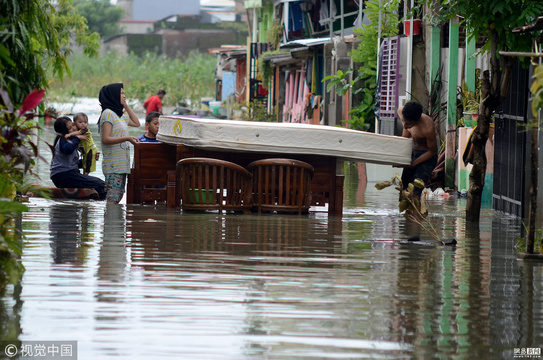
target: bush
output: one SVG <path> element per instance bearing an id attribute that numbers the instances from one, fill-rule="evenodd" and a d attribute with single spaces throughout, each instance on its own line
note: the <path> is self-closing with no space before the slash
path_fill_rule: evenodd
<path id="1" fill-rule="evenodd" d="M 115 82 L 123 82 L 125 91 L 130 99 L 136 98 L 143 102 L 150 96 L 155 94 L 160 89 L 166 90 L 167 94 L 164 100 L 164 105 L 175 106 L 182 100 L 190 100 L 193 104 L 198 102 L 200 98 L 214 95 L 214 74 L 213 70 L 216 64 L 215 56 L 193 53 L 184 58 L 170 58 L 152 53 L 148 53 L 142 57 L 132 54 L 125 56 L 114 54 L 104 55 L 97 59 L 92 59 L 79 55 L 75 55 L 69 59 L 68 63 L 72 74 L 71 78 L 63 81 L 56 80 L 52 82 L 48 96 L 58 101 L 67 101 L 73 97 L 97 97 L 100 89 L 104 85 Z"/>

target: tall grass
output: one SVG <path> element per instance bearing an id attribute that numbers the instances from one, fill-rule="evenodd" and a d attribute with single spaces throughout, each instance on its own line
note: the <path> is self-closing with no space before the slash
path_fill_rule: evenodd
<path id="1" fill-rule="evenodd" d="M 123 82 L 125 91 L 128 99 L 139 99 L 142 103 L 150 96 L 155 94 L 160 89 L 166 90 L 167 94 L 164 100 L 165 105 L 174 106 L 181 100 L 190 100 L 194 105 L 203 97 L 214 96 L 214 74 L 213 70 L 216 64 L 216 58 L 212 55 L 193 53 L 184 58 L 171 58 L 150 53 L 142 57 L 133 54 L 124 56 L 113 54 L 108 54 L 93 59 L 80 55 L 74 55 L 69 58 L 68 63 L 72 74 L 71 78 L 65 78 L 63 82 L 55 79 L 51 84 L 48 97 L 58 101 L 67 101 L 73 97 L 97 97 L 100 89 L 104 85 L 115 82 Z"/>

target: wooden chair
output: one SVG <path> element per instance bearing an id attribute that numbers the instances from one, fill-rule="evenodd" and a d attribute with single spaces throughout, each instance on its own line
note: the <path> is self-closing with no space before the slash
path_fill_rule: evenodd
<path id="1" fill-rule="evenodd" d="M 253 204 L 252 200 L 251 175 L 247 170 L 236 164 L 227 161 L 216 159 L 195 157 L 179 160 L 177 164 L 177 176 L 179 183 L 181 194 L 181 206 L 183 210 L 198 210 L 200 211 L 211 210 L 243 211 L 249 213 Z"/>
<path id="2" fill-rule="evenodd" d="M 311 203 L 311 182 L 314 170 L 311 165 L 301 161 L 288 159 L 277 158 L 254 161 L 248 165 L 248 170 L 253 174 L 253 197 L 259 213 L 263 211 L 290 212 L 296 212 L 300 214 L 308 211 Z"/>
<path id="3" fill-rule="evenodd" d="M 128 176 L 127 193 L 127 204 L 152 204 L 163 203 L 169 206 L 175 206 L 176 180 L 175 182 L 176 147 L 163 143 L 138 143 L 134 148 L 134 161 L 132 170 Z"/>

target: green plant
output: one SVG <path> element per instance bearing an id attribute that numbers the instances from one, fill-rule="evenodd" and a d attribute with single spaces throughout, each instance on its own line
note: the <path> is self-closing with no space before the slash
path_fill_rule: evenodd
<path id="1" fill-rule="evenodd" d="M 458 94 L 460 98 L 462 105 L 462 110 L 467 113 L 478 114 L 481 99 L 480 90 L 480 80 L 477 85 L 475 91 L 468 90 L 467 82 L 463 78 L 461 85 L 458 89 Z"/>
<path id="2" fill-rule="evenodd" d="M 54 75 L 61 79 L 69 70 L 66 60 L 71 52 L 70 47 L 71 41 L 75 41 L 79 45 L 83 46 L 83 53 L 90 56 L 97 55 L 100 46 L 98 33 L 90 34 L 84 18 L 74 8 L 71 0 L 37 0 L 29 1 L 7 0 L 0 0 L 0 63 L 0 87 L 9 93 L 11 100 L 16 104 L 21 104 L 26 95 L 34 88 L 48 89 L 50 80 Z"/>
<path id="3" fill-rule="evenodd" d="M 248 121 L 253 121 L 270 122 L 275 121 L 275 116 L 272 114 L 268 114 L 266 107 L 263 102 L 257 99 L 255 99 L 250 102 L 246 112 L 242 115 L 242 119 Z"/>
<path id="4" fill-rule="evenodd" d="M 355 74 L 354 68 L 344 71 L 338 70 L 337 74 L 325 77 L 322 81 L 329 81 L 326 88 L 328 92 L 335 88 L 338 95 L 343 96 L 349 91 L 354 95 L 362 94 L 359 104 L 348 112 L 353 116 L 350 120 L 342 121 L 348 124 L 351 129 L 369 129 L 375 121 L 375 116 L 374 112 L 375 102 L 377 67 L 377 53 L 378 25 L 381 19 L 381 37 L 390 37 L 398 34 L 398 27 L 399 21 L 396 13 L 398 6 L 398 0 L 387 1 L 384 5 L 380 6 L 378 0 L 365 1 L 364 15 L 371 21 L 360 29 L 355 27 L 354 31 L 360 41 L 356 49 L 349 54 L 355 62 L 361 64 L 357 68 L 356 75 L 353 80 L 349 80 L 349 74 Z"/>
<path id="5" fill-rule="evenodd" d="M 202 97 L 213 96 L 215 83 L 213 70 L 216 65 L 216 57 L 210 55 L 193 52 L 183 58 L 170 58 L 152 53 L 148 53 L 141 57 L 134 54 L 123 56 L 115 54 L 106 54 L 97 59 L 92 59 L 79 55 L 75 55 L 70 58 L 68 63 L 73 73 L 72 77 L 63 81 L 56 80 L 51 83 L 51 91 L 47 96 L 56 99 L 67 99 L 84 96 L 96 98 L 102 86 L 115 80 L 123 81 L 126 94 L 131 98 L 137 98 L 142 103 L 151 95 L 155 94 L 158 89 L 164 89 L 168 92 L 164 100 L 165 105 L 174 106 L 181 100 L 190 100 L 193 106 L 199 102 Z"/>
<path id="6" fill-rule="evenodd" d="M 421 19 L 422 17 L 422 11 L 424 3 L 424 1 L 418 1 L 418 0 L 414 2 L 414 6 L 407 11 L 404 15 L 403 21 L 407 21 L 411 19 L 411 18 L 416 19 Z"/>
<path id="7" fill-rule="evenodd" d="M 91 31 L 99 33 L 103 39 L 106 39 L 121 33 L 120 21 L 124 16 L 124 12 L 123 8 L 116 6 L 108 1 L 73 0 L 74 6 L 82 16 L 84 16 L 87 21 L 87 25 Z"/>
<path id="8" fill-rule="evenodd" d="M 543 254 L 543 229 L 536 229 L 534 237 L 534 253 L 538 253 Z M 527 252 L 527 244 L 528 228 L 524 223 L 523 225 L 525 229 L 526 236 L 522 237 L 517 237 L 514 248 L 519 252 Z"/>
<path id="9" fill-rule="evenodd" d="M 330 75 L 325 77 L 322 81 L 330 81 L 326 86 L 327 93 L 328 92 L 335 88 L 338 95 L 343 96 L 351 89 L 352 89 L 355 83 L 359 80 L 358 78 L 354 80 L 349 80 L 348 75 L 353 73 L 353 69 L 347 69 L 344 73 L 341 69 L 337 71 L 336 75 Z"/>
<path id="10" fill-rule="evenodd" d="M 400 174 L 396 174 L 390 181 L 381 181 L 374 186 L 379 190 L 381 190 L 391 186 L 395 186 L 395 188 L 399 193 L 400 197 L 399 206 L 399 210 L 405 218 L 418 224 L 422 228 L 436 241 L 444 245 L 444 243 L 441 239 L 437 228 L 428 218 L 428 203 L 424 198 L 420 198 L 415 192 L 415 186 L 424 189 L 425 185 L 423 181 L 417 178 L 413 183 L 408 184 L 407 189 L 403 189 L 403 185 Z"/>
<path id="11" fill-rule="evenodd" d="M 266 57 L 278 54 L 284 53 L 288 53 L 288 50 L 274 50 L 272 51 L 267 51 L 262 53 L 258 59 L 257 65 L 258 73 L 261 77 L 262 82 L 265 88 L 269 88 L 270 82 L 272 78 L 273 74 L 273 68 L 269 60 L 266 60 Z"/>
<path id="12" fill-rule="evenodd" d="M 367 120 L 372 118 L 376 102 L 375 99 L 369 91 L 364 91 L 362 102 L 357 106 L 353 108 L 348 112 L 352 117 L 348 120 L 342 120 L 342 122 L 349 124 L 349 128 L 362 131 L 368 131 L 371 125 Z"/>
<path id="13" fill-rule="evenodd" d="M 21 213 L 29 209 L 17 200 L 17 193 L 28 189 L 24 179 L 25 175 L 31 171 L 35 158 L 39 157 L 37 145 L 32 142 L 32 135 L 39 125 L 33 119 L 33 111 L 43 100 L 44 90 L 34 90 L 24 100 L 19 110 L 15 108 L 6 90 L 0 88 L 0 126 L 1 130 L 0 143 L 0 284 L 0 294 L 8 283 L 14 283 L 18 282 L 24 270 L 20 258 L 22 251 L 21 235 L 15 225 L 15 218 Z"/>
<path id="14" fill-rule="evenodd" d="M 532 77 L 534 81 L 533 82 L 530 89 L 533 96 L 531 100 L 532 100 L 532 114 L 534 119 L 537 119 L 539 110 L 543 107 L 543 65 L 539 65 L 534 68 L 534 73 Z"/>
<path id="15" fill-rule="evenodd" d="M 433 18 L 432 23 L 446 21 L 453 19 L 461 19 L 460 25 L 465 25 L 467 40 L 482 40 L 483 44 L 481 52 L 488 53 L 489 65 L 489 70 L 483 73 L 483 89 L 477 128 L 472 139 L 474 154 L 474 161 L 470 179 L 470 188 L 466 208 L 466 221 L 476 222 L 480 220 L 482 197 L 482 192 L 485 182 L 487 160 L 484 154 L 486 145 L 489 135 L 491 116 L 494 112 L 506 98 L 511 87 L 511 81 L 514 77 L 513 72 L 513 66 L 519 61 L 525 64 L 529 62 L 528 56 L 524 59 L 508 56 L 507 52 L 523 52 L 531 51 L 533 44 L 533 38 L 523 32 L 515 32 L 511 30 L 534 22 L 543 12 L 543 3 L 539 0 L 500 0 L 496 6 L 482 6 L 482 2 L 465 0 L 437 0 L 428 3 Z"/>
<path id="16" fill-rule="evenodd" d="M 279 45 L 283 37 L 284 27 L 280 20 L 278 19 L 274 19 L 272 25 L 268 28 L 267 33 L 267 37 L 268 41 L 271 45 L 271 48 L 275 50 L 275 49 L 279 49 Z"/>

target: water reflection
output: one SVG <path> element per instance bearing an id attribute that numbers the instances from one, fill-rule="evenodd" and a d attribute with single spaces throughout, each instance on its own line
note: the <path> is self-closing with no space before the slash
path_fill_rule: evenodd
<path id="1" fill-rule="evenodd" d="M 49 339 L 52 332 L 57 339 L 78 339 L 81 358 L 239 359 L 392 358 L 512 358 L 513 348 L 540 346 L 543 342 L 542 277 L 541 266 L 517 262 L 512 246 L 520 228 L 520 220 L 485 211 L 480 225 L 466 224 L 461 215 L 464 210 L 454 201 L 434 201 L 434 220 L 444 236 L 458 239 L 457 248 L 401 243 L 410 232 L 405 220 L 397 212 L 397 195 L 348 184 L 349 190 L 343 218 L 315 212 L 307 216 L 186 213 L 158 206 L 105 205 L 99 202 L 65 202 L 43 201 L 30 204 L 31 211 L 25 215 L 23 226 L 27 233 L 24 262 L 27 269 L 18 304 L 23 304 L 20 317 L 20 340 Z M 12 305 L 0 309 L 1 314 L 5 315 Z"/>
<path id="2" fill-rule="evenodd" d="M 84 204 L 79 206 L 60 204 L 53 204 L 50 208 L 50 218 L 49 227 L 53 260 L 55 264 L 83 264 L 87 257 L 88 243 L 92 236 L 89 227 L 89 207 Z"/>
<path id="3" fill-rule="evenodd" d="M 126 217 L 125 205 L 116 204 L 108 204 L 105 209 L 104 213 L 103 230 L 103 237 L 99 253 L 98 270 L 97 277 L 100 284 L 109 284 L 110 282 L 117 283 L 122 282 L 127 264 L 126 257 L 126 250 L 125 243 L 127 238 Z"/>

